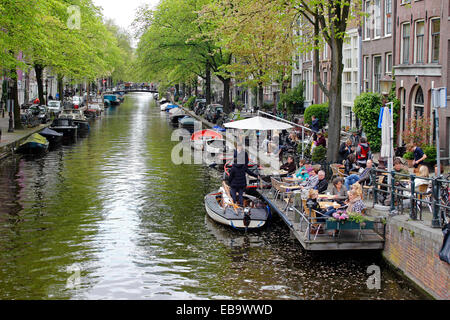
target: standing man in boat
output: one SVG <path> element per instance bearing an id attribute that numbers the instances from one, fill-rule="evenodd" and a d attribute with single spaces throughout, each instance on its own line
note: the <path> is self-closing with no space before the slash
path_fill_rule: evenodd
<path id="1" fill-rule="evenodd" d="M 244 191 L 247 186 L 247 181 L 246 174 L 250 175 L 257 178 L 259 176 L 248 169 L 248 164 L 249 160 L 247 152 L 244 149 L 242 145 L 238 145 L 234 153 L 234 160 L 233 165 L 230 171 L 229 180 L 228 180 L 231 190 L 231 196 L 235 204 L 237 199 L 237 193 L 239 196 L 239 205 L 243 208 L 243 195 Z"/>

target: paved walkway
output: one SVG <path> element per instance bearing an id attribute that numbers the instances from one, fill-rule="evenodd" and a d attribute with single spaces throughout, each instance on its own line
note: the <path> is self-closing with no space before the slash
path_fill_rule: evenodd
<path id="1" fill-rule="evenodd" d="M 0 158 L 2 158 L 2 155 L 6 152 L 19 141 L 24 139 L 34 133 L 39 132 L 46 127 L 50 125 L 50 123 L 32 128 L 28 128 L 20 130 L 16 130 L 12 133 L 8 133 L 9 123 L 9 117 L 5 113 L 5 118 L 1 117 L 1 112 L 0 115 L 0 128 L 2 132 L 0 139 Z"/>

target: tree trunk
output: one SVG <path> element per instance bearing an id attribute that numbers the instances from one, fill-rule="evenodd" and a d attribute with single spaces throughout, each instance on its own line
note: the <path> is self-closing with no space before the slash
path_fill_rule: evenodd
<path id="1" fill-rule="evenodd" d="M 206 81 L 205 86 L 206 86 L 205 90 L 206 100 L 206 105 L 212 104 L 211 103 L 211 68 L 209 62 L 207 62 L 206 65 Z"/>
<path id="2" fill-rule="evenodd" d="M 223 101 L 224 113 L 229 114 L 232 110 L 231 111 L 230 96 L 230 87 L 231 79 L 229 78 L 220 78 L 222 77 L 218 78 L 222 81 L 224 88 L 223 97 Z"/>
<path id="3" fill-rule="evenodd" d="M 258 84 L 258 88 L 257 105 L 259 110 L 263 110 L 264 102 L 264 95 L 263 86 L 260 82 L 260 84 Z"/>
<path id="4" fill-rule="evenodd" d="M 330 86 L 329 107 L 329 122 L 328 137 L 327 160 L 333 162 L 337 162 L 339 157 L 338 152 L 340 144 L 342 100 L 342 75 L 343 71 L 342 54 L 343 41 L 335 38 L 333 42 L 332 53 L 331 82 L 334 86 Z"/>
<path id="5" fill-rule="evenodd" d="M 13 91 L 12 91 L 14 102 L 14 130 L 23 129 L 22 124 L 20 120 L 20 108 L 18 96 L 18 81 L 17 72 L 18 71 L 14 70 L 13 75 L 14 82 L 13 87 Z"/>
<path id="6" fill-rule="evenodd" d="M 57 80 L 58 84 L 57 84 L 58 86 L 59 100 L 62 102 L 64 98 L 64 91 L 63 76 L 59 75 L 58 76 Z"/>
<path id="7" fill-rule="evenodd" d="M 43 66 L 39 64 L 35 64 L 34 66 L 38 88 L 38 97 L 41 105 L 45 105 L 46 103 L 44 95 L 43 86 L 43 72 L 44 68 Z"/>

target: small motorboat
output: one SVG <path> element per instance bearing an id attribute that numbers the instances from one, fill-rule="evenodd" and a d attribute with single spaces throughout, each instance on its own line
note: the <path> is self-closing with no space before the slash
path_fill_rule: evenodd
<path id="1" fill-rule="evenodd" d="M 171 123 L 176 124 L 178 124 L 179 120 L 187 115 L 185 113 L 181 108 L 173 108 L 175 109 L 171 109 L 169 113 L 170 113 L 169 120 L 170 118 Z"/>
<path id="2" fill-rule="evenodd" d="M 43 153 L 47 151 L 49 146 L 49 143 L 47 139 L 41 135 L 37 133 L 36 133 L 28 137 L 24 142 L 20 144 L 16 151 L 19 153 L 26 154 L 39 154 Z"/>
<path id="3" fill-rule="evenodd" d="M 53 148 L 61 144 L 63 137 L 63 133 L 58 132 L 48 128 L 44 128 L 39 134 L 44 137 L 49 141 L 49 147 L 52 148 Z"/>
<path id="4" fill-rule="evenodd" d="M 223 141 L 224 139 L 223 135 L 216 131 L 208 129 L 204 130 L 202 130 L 194 132 L 191 137 L 192 147 L 197 150 L 206 150 L 207 144 L 208 141 L 219 140 Z"/>
<path id="5" fill-rule="evenodd" d="M 82 110 L 80 109 L 65 109 L 61 114 L 59 118 L 64 118 L 71 119 L 78 129 L 76 134 L 80 137 L 85 137 L 90 131 L 90 127 L 89 123 L 87 119 L 84 115 Z"/>
<path id="6" fill-rule="evenodd" d="M 179 108 L 179 106 L 172 104 L 167 104 L 165 110 L 163 111 L 170 112 L 170 110 Z"/>
<path id="7" fill-rule="evenodd" d="M 181 127 L 189 129 L 193 131 L 195 123 L 195 119 L 189 116 L 184 116 L 183 118 L 179 119 L 179 124 Z"/>
<path id="8" fill-rule="evenodd" d="M 263 227 L 270 218 L 270 211 L 267 205 L 261 200 L 255 197 L 245 194 L 244 195 L 244 207 L 240 207 L 233 204 L 224 204 L 222 192 L 212 192 L 204 197 L 206 211 L 209 217 L 218 223 L 229 226 L 236 229 L 257 229 Z"/>
<path id="9" fill-rule="evenodd" d="M 58 119 L 54 119 L 50 127 L 49 128 L 57 132 L 62 133 L 64 138 L 76 138 L 77 136 L 78 127 L 73 121 L 71 118 L 56 118 Z"/>
<path id="10" fill-rule="evenodd" d="M 166 107 L 170 105 L 171 104 L 170 102 L 166 102 L 160 105 L 160 109 L 163 113 L 164 112 L 166 111 Z"/>

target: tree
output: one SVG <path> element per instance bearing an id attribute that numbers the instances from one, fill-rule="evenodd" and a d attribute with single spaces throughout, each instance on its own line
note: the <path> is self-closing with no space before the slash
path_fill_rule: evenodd
<path id="1" fill-rule="evenodd" d="M 340 143 L 342 87 L 343 59 L 343 45 L 348 22 L 350 18 L 357 16 L 358 9 L 350 0 L 339 1 L 317 0 L 293 0 L 291 3 L 309 24 L 310 29 L 305 30 L 303 40 L 304 44 L 302 47 L 306 50 L 314 49 L 314 71 L 318 85 L 329 101 L 329 146 L 327 152 L 327 157 L 329 161 L 337 161 L 339 156 L 338 151 Z M 330 85 L 327 87 L 320 76 L 320 70 L 319 53 L 322 45 L 328 45 L 331 50 L 331 78 Z"/>
<path id="2" fill-rule="evenodd" d="M 243 86 L 258 86 L 258 107 L 263 108 L 263 86 L 269 83 L 282 74 L 281 78 L 290 73 L 293 53 L 295 49 L 295 41 L 292 33 L 296 10 L 277 1 L 259 0 L 220 0 L 206 6 L 202 9 L 201 24 L 212 25 L 208 33 L 209 38 L 217 43 L 220 47 L 225 48 L 233 54 L 234 60 L 229 64 L 225 64 L 222 68 L 222 72 L 226 72 L 228 77 L 232 74 L 236 79 L 241 80 Z"/>
<path id="3" fill-rule="evenodd" d="M 138 60 L 144 75 L 160 82 L 171 84 L 191 82 L 199 77 L 205 78 L 206 84 L 210 82 L 209 72 L 214 74 L 224 83 L 224 109 L 229 111 L 229 96 L 230 76 L 221 68 L 231 62 L 231 55 L 205 36 L 210 25 L 197 23 L 200 9 L 206 4 L 212 2 L 212 0 L 185 1 L 179 0 L 162 0 L 154 11 L 145 13 L 140 10 L 139 19 L 147 20 L 146 23 L 138 23 L 138 30 L 146 28 L 141 37 L 137 52 Z"/>

